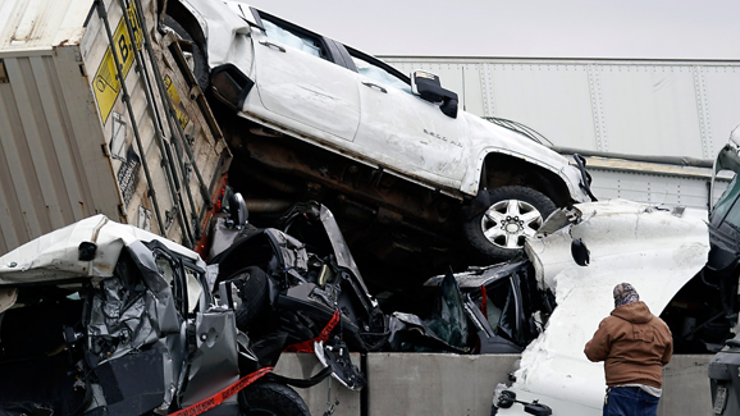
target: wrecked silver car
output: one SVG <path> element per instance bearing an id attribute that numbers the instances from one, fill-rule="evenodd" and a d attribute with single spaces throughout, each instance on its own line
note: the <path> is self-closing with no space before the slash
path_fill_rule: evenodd
<path id="1" fill-rule="evenodd" d="M 143 414 L 169 414 L 196 415 L 209 410 L 212 415 L 233 415 L 272 412 L 309 415 L 305 402 L 291 389 L 264 377 L 271 369 L 260 365 L 257 356 L 250 350 L 247 336 L 237 330 L 234 311 L 228 303 L 219 301 L 231 288 L 226 284 L 220 286 L 220 296 L 213 294 L 209 269 L 196 253 L 148 232 L 111 221 L 102 215 L 96 215 L 38 238 L 0 257 L 0 374 L 0 415 L 102 415 L 135 416 Z"/>

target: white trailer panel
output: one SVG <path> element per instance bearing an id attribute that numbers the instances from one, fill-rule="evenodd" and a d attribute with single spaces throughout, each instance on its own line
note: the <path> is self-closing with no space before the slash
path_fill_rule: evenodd
<path id="1" fill-rule="evenodd" d="M 591 97 L 587 67 L 564 64 L 545 65 L 541 64 L 512 63 L 504 64 L 487 63 L 481 66 L 486 75 L 484 111 L 486 116 L 494 116 L 517 121 L 532 127 L 560 146 L 584 148 L 598 148 L 598 136 L 594 134 L 597 127 L 594 118 L 589 116 L 591 112 Z M 539 121 L 537 126 L 527 122 L 535 119 Z"/>
<path id="2" fill-rule="evenodd" d="M 593 68 L 594 83 L 598 101 L 594 107 L 600 111 L 594 115 L 600 127 L 596 131 L 601 151 L 628 154 L 636 154 L 660 156 L 693 156 L 705 159 L 702 144 L 699 139 L 700 133 L 693 84 L 693 68 L 676 66 L 618 65 L 601 65 Z M 675 140 L 684 133 L 694 140 Z"/>

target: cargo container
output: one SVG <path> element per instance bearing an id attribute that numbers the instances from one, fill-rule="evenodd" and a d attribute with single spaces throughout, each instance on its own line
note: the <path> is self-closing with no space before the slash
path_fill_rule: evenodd
<path id="1" fill-rule="evenodd" d="M 175 36 L 158 27 L 158 6 L 155 1 L 91 0 L 47 0 L 31 1 L 10 0 L 0 3 L 0 253 L 6 252 L 36 237 L 91 215 L 102 213 L 113 219 L 149 230 L 193 248 L 198 244 L 231 158 L 218 127 L 188 65 L 188 54 L 183 52 Z"/>

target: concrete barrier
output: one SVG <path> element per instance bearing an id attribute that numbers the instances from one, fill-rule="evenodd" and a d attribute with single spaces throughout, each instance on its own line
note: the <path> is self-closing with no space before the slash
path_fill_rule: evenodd
<path id="1" fill-rule="evenodd" d="M 306 401 L 314 416 L 321 416 L 337 399 L 340 403 L 334 407 L 334 416 L 440 415 L 489 416 L 492 394 L 498 383 L 509 383 L 509 373 L 515 366 L 519 355 L 471 355 L 408 353 L 373 353 L 365 356 L 364 371 L 368 378 L 368 385 L 362 393 L 352 392 L 335 380 L 327 380 L 310 389 L 296 389 Z M 707 367 L 712 355 L 676 355 L 664 370 L 663 396 L 658 411 L 658 416 L 684 416 L 711 415 L 712 407 Z M 307 378 L 321 370 L 318 360 L 311 354 L 283 354 L 275 372 L 292 377 Z M 358 354 L 353 354 L 353 362 L 359 366 L 363 362 Z"/>
<path id="2" fill-rule="evenodd" d="M 321 416 L 333 406 L 333 416 L 358 416 L 362 415 L 361 404 L 361 398 L 367 393 L 356 392 L 349 389 L 332 377 L 329 377 L 322 382 L 312 388 L 304 389 L 295 389 L 301 396 L 308 406 L 313 416 Z M 283 353 L 275 369 L 276 373 L 289 377 L 307 379 L 321 371 L 323 367 L 314 354 L 302 353 Z M 351 356 L 353 363 L 359 367 L 361 366 L 361 355 L 354 352 Z"/>
<path id="3" fill-rule="evenodd" d="M 709 362 L 714 355 L 674 355 L 670 363 L 664 368 L 663 379 L 663 395 L 658 410 L 658 416 L 672 416 L 709 415 L 713 414 L 712 407 L 710 385 L 707 371 Z"/>
<path id="4" fill-rule="evenodd" d="M 507 383 L 508 373 L 519 358 L 518 355 L 467 355 L 412 353 L 403 354 L 397 353 L 382 354 L 376 353 L 367 356 L 369 416 L 404 415 L 490 415 L 492 393 L 498 383 Z"/>

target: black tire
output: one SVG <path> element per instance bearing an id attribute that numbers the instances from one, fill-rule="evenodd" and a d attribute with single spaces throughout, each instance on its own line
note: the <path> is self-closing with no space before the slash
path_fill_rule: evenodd
<path id="1" fill-rule="evenodd" d="M 288 386 L 274 382 L 256 382 L 240 392 L 239 399 L 241 414 L 244 416 L 309 416 L 311 415 L 307 405 L 297 392 Z"/>
<path id="2" fill-rule="evenodd" d="M 239 290 L 240 296 L 242 303 L 235 312 L 236 327 L 245 333 L 249 333 L 253 330 L 258 329 L 262 323 L 263 325 L 269 311 L 268 276 L 261 268 L 255 266 L 251 266 L 236 272 L 225 280 L 233 282 Z"/>
<path id="3" fill-rule="evenodd" d="M 207 62 L 202 45 L 198 44 L 182 25 L 179 24 L 175 19 L 168 15 L 165 15 L 162 23 L 173 31 L 182 39 L 192 43 L 192 67 L 190 68 L 197 83 L 202 91 L 205 92 L 209 84 L 209 71 Z"/>
<path id="4" fill-rule="evenodd" d="M 534 234 L 541 226 L 543 222 L 556 208 L 554 202 L 544 194 L 536 190 L 521 186 L 506 186 L 488 191 L 491 204 L 487 209 L 472 218 L 463 225 L 464 234 L 472 247 L 487 258 L 493 260 L 506 260 L 517 254 L 524 246 L 525 238 Z"/>

